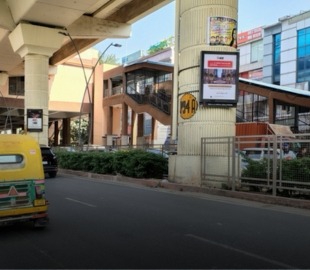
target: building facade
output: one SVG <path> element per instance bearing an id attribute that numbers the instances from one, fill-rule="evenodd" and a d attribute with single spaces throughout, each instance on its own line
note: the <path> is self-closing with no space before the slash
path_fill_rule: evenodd
<path id="1" fill-rule="evenodd" d="M 270 84 L 289 88 L 290 92 L 293 88 L 298 93 L 307 95 L 309 92 L 310 67 L 309 63 L 310 55 L 310 10 L 293 16 L 287 16 L 280 18 L 277 23 L 267 26 L 254 29 L 238 34 L 240 58 L 240 77 L 246 79 L 255 80 Z M 263 96 L 258 93 L 251 93 L 241 90 L 239 94 L 239 100 L 237 108 L 237 117 L 239 122 L 249 121 L 250 122 L 270 122 L 288 126 L 295 132 L 310 132 L 309 112 L 310 101 L 302 104 L 293 104 L 292 100 L 283 98 L 273 100 L 272 98 L 273 103 L 270 102 L 271 98 L 267 96 Z"/>
<path id="2" fill-rule="evenodd" d="M 263 56 L 264 58 L 263 51 L 264 53 L 263 46 L 263 30 L 262 26 L 257 28 L 242 32 L 238 34 L 238 46 L 240 61 L 239 76 L 243 78 L 255 80 L 261 80 L 263 77 Z"/>
<path id="3" fill-rule="evenodd" d="M 170 132 L 172 115 L 171 117 L 173 82 L 173 48 L 170 47 L 152 55 L 141 57 L 123 65 L 106 70 L 104 64 L 103 85 L 103 92 L 95 93 L 94 105 L 95 109 L 94 122 L 95 120 L 93 143 L 116 147 L 124 145 L 163 145 Z"/>

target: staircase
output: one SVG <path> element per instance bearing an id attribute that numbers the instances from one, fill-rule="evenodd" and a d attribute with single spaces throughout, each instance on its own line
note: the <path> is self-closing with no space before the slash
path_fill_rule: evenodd
<path id="1" fill-rule="evenodd" d="M 137 113 L 147 113 L 155 119 L 165 125 L 171 125 L 172 120 L 171 113 L 171 105 L 170 98 L 159 92 L 159 93 L 147 95 L 143 95 L 138 93 L 130 94 L 126 94 L 122 93 L 108 97 L 103 99 L 103 106 L 111 106 L 120 104 L 124 103 L 128 105 L 131 109 Z"/>

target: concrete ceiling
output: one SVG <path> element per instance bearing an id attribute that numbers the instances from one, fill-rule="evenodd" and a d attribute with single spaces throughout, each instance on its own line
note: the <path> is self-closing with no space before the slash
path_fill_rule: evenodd
<path id="1" fill-rule="evenodd" d="M 60 32 L 64 31 L 71 36 L 64 36 L 62 47 L 50 58 L 50 64 L 55 65 L 59 64 L 76 54 L 76 49 L 82 51 L 108 38 L 127 38 L 130 36 L 131 24 L 169 3 L 174 0 L 0 0 L 0 72 L 6 72 L 9 76 L 20 75 L 23 71 L 23 59 L 13 51 L 8 37 L 18 24 L 25 23 L 54 28 L 59 28 Z"/>

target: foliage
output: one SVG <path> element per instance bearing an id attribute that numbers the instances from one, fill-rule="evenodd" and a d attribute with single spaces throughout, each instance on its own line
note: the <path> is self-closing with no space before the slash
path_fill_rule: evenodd
<path id="1" fill-rule="evenodd" d="M 172 37 L 170 37 L 159 42 L 149 47 L 148 51 L 147 51 L 149 55 L 153 54 L 169 47 L 173 46 L 174 42 L 174 37 L 170 36 Z"/>
<path id="2" fill-rule="evenodd" d="M 152 153 L 147 152 L 142 150 L 132 150 L 128 151 L 119 151 L 115 153 L 115 157 L 114 161 L 115 167 L 115 171 L 120 174 L 132 177 L 143 178 L 162 178 L 163 174 L 167 174 L 168 168 L 168 163 L 166 159 L 160 155 Z"/>
<path id="3" fill-rule="evenodd" d="M 163 175 L 168 173 L 168 163 L 167 159 L 157 154 L 151 153 L 141 150 L 135 150 L 111 152 L 98 152 L 94 151 L 90 152 L 68 152 L 61 150 L 55 150 L 58 161 L 59 167 L 65 169 L 77 170 L 102 174 L 120 174 L 128 177 L 141 178 L 154 178 L 161 179 Z"/>
<path id="4" fill-rule="evenodd" d="M 272 164 L 269 159 L 264 159 L 257 161 L 253 161 L 255 160 L 248 159 L 248 164 L 246 168 L 246 169 L 243 170 L 242 175 L 243 177 L 247 177 L 258 178 L 266 179 L 268 174 L 267 169 L 268 171 L 268 160 L 269 162 L 269 166 L 273 165 Z M 272 168 L 269 167 L 269 169 L 272 173 Z"/>
<path id="5" fill-rule="evenodd" d="M 293 181 L 310 182 L 310 160 L 309 156 L 304 158 L 297 159 L 291 160 L 283 160 L 282 167 L 282 180 Z"/>
<path id="6" fill-rule="evenodd" d="M 117 59 L 116 55 L 112 54 L 108 54 L 104 56 L 99 60 L 99 64 L 103 64 L 103 63 L 107 64 L 116 65 L 120 64 L 118 62 L 118 57 Z M 99 58 L 102 53 L 100 52 L 99 52 L 98 55 Z"/>
<path id="7" fill-rule="evenodd" d="M 88 142 L 88 120 L 82 119 L 81 119 L 81 123 L 79 123 L 80 121 L 78 120 L 72 121 L 71 124 L 70 129 L 71 143 L 76 145 L 80 145 L 87 144 Z M 81 139 L 81 141 L 78 140 Z"/>
<path id="8" fill-rule="evenodd" d="M 282 177 L 281 175 L 282 180 L 287 181 L 291 181 L 310 182 L 310 160 L 309 156 L 304 158 L 289 160 L 277 160 L 277 178 L 280 179 L 280 168 L 281 170 Z M 266 179 L 269 173 L 269 178 L 272 178 L 273 167 L 273 163 L 271 159 L 265 159 L 257 161 L 250 160 L 247 166 L 242 173 L 242 177 L 249 177 L 253 178 Z"/>

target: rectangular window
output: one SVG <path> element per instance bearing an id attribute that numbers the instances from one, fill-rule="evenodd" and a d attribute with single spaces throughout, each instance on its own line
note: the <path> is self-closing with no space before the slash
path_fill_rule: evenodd
<path id="1" fill-rule="evenodd" d="M 251 45 L 251 63 L 257 62 L 262 60 L 263 58 L 263 41 L 261 40 L 259 41 L 253 42 Z"/>
<path id="2" fill-rule="evenodd" d="M 17 163 L 21 163 L 23 160 L 23 156 L 16 154 L 8 154 L 6 155 L 0 155 L 0 164 L 6 164 Z"/>
<path id="3" fill-rule="evenodd" d="M 280 33 L 273 36 L 273 84 L 280 85 L 280 81 L 281 65 L 281 35 Z"/>
<path id="4" fill-rule="evenodd" d="M 9 77 L 9 95 L 20 96 L 24 96 L 25 94 L 25 89 L 24 76 L 20 76 L 22 77 Z"/>
<path id="5" fill-rule="evenodd" d="M 298 83 L 308 81 L 310 81 L 310 27 L 298 31 L 297 34 L 297 81 Z"/>

